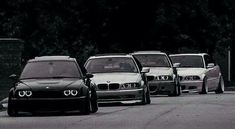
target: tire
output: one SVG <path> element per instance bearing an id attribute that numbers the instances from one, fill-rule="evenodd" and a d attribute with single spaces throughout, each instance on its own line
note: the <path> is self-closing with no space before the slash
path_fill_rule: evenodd
<path id="1" fill-rule="evenodd" d="M 80 113 L 81 111 L 81 114 L 85 115 L 89 115 L 91 111 L 91 104 L 89 92 L 88 90 L 87 93 L 86 98 L 81 106 Z"/>
<path id="2" fill-rule="evenodd" d="M 208 92 L 207 80 L 206 76 L 203 80 L 202 90 L 201 90 L 200 94 L 207 94 Z"/>
<path id="3" fill-rule="evenodd" d="M 149 104 L 151 103 L 150 92 L 148 87 L 146 95 L 146 103 Z"/>
<path id="4" fill-rule="evenodd" d="M 91 113 L 94 113 L 98 111 L 98 107 L 97 98 L 97 94 L 94 88 L 93 90 L 92 88 L 91 93 Z"/>
<path id="5" fill-rule="evenodd" d="M 143 89 L 143 94 L 142 98 L 141 105 L 146 105 L 147 103 L 147 98 L 144 88 Z"/>
<path id="6" fill-rule="evenodd" d="M 180 82 L 179 84 L 179 80 L 176 85 L 177 85 L 177 89 L 178 91 L 177 96 L 180 96 L 182 92 Z"/>
<path id="7" fill-rule="evenodd" d="M 9 116 L 18 116 L 18 111 L 14 106 L 14 105 L 11 100 L 11 97 L 9 97 L 8 104 L 7 112 Z"/>
<path id="8" fill-rule="evenodd" d="M 174 85 L 174 89 L 173 93 L 167 95 L 170 96 L 178 96 L 179 93 L 177 92 L 179 92 L 177 84 Z"/>
<path id="9" fill-rule="evenodd" d="M 221 75 L 217 89 L 215 91 L 216 94 L 222 94 L 224 91 L 224 81 L 222 76 Z"/>

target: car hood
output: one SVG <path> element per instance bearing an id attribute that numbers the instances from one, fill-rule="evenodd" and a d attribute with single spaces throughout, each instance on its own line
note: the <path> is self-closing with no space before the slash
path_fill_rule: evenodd
<path id="1" fill-rule="evenodd" d="M 172 75 L 173 73 L 173 72 L 172 68 L 164 67 L 150 67 L 150 72 L 146 74 L 149 75 L 156 75 L 154 76 L 163 75 Z"/>
<path id="2" fill-rule="evenodd" d="M 92 79 L 93 82 L 97 84 L 102 83 L 122 83 L 135 82 L 139 82 L 141 79 L 141 75 L 138 73 L 99 73 L 97 74 L 93 74 L 94 76 Z"/>
<path id="3" fill-rule="evenodd" d="M 200 75 L 206 72 L 206 69 L 202 68 L 177 68 L 178 73 L 180 76 L 195 75 Z"/>
<path id="4" fill-rule="evenodd" d="M 71 86 L 75 86 L 77 87 L 82 85 L 83 83 L 84 82 L 80 79 L 39 79 L 41 80 L 37 79 L 31 79 L 27 80 L 23 80 L 21 84 L 20 82 L 19 85 L 18 84 L 17 89 L 29 89 L 33 91 L 44 90 L 42 89 L 51 90 L 62 90 L 66 88 Z"/>

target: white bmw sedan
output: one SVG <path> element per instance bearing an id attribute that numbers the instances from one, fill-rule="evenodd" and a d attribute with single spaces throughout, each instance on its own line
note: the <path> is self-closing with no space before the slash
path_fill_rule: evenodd
<path id="1" fill-rule="evenodd" d="M 92 73 L 94 76 L 91 80 L 96 84 L 97 88 L 97 92 L 98 100 L 100 103 L 105 102 L 119 102 L 124 103 L 131 102 L 146 104 L 150 104 L 151 101 L 150 98 L 149 88 L 145 74 L 146 73 L 150 70 L 146 68 L 142 68 L 140 64 L 130 55 L 122 54 L 105 54 L 101 55 L 98 55 L 90 57 L 85 64 L 85 68 L 87 69 L 88 73 Z"/>
<path id="2" fill-rule="evenodd" d="M 206 94 L 210 91 L 215 91 L 215 93 L 223 93 L 224 91 L 224 82 L 223 77 L 221 73 L 220 68 L 207 53 L 200 53 L 196 54 L 190 53 L 192 54 L 176 54 L 170 55 L 171 60 L 175 63 L 180 63 L 180 65 L 178 69 L 178 73 L 180 77 L 180 81 L 181 87 L 183 92 L 194 91 L 198 92 L 202 94 Z"/>

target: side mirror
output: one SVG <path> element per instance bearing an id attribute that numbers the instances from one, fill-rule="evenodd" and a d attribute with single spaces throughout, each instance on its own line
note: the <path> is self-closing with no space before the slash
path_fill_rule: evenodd
<path id="1" fill-rule="evenodd" d="M 13 82 L 13 87 L 16 87 L 16 83 L 20 80 L 18 80 L 18 76 L 15 74 L 10 75 L 9 77 Z"/>
<path id="2" fill-rule="evenodd" d="M 143 68 L 141 72 L 142 73 L 147 73 L 151 70 L 148 68 Z"/>
<path id="3" fill-rule="evenodd" d="M 90 78 L 88 79 L 93 78 L 94 75 L 89 73 L 87 73 L 86 76 L 86 78 Z"/>
<path id="4" fill-rule="evenodd" d="M 178 68 L 180 67 L 180 63 L 175 63 L 174 62 L 173 67 Z"/>
<path id="5" fill-rule="evenodd" d="M 13 74 L 9 76 L 9 78 L 16 82 L 18 80 L 18 76 L 15 74 Z"/>
<path id="6" fill-rule="evenodd" d="M 216 65 L 213 63 L 209 63 L 207 66 L 207 68 L 212 68 Z"/>

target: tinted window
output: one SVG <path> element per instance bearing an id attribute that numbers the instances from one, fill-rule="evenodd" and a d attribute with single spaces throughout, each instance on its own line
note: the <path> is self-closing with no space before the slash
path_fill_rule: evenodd
<path id="1" fill-rule="evenodd" d="M 204 64 L 203 61 L 202 56 L 195 56 L 187 55 L 185 56 L 171 56 L 172 62 L 175 63 L 180 63 L 180 67 L 187 67 L 200 68 L 204 68 Z"/>
<path id="2" fill-rule="evenodd" d="M 86 66 L 87 71 L 90 73 L 103 73 L 120 72 L 127 72 L 134 73 L 138 72 L 138 71 L 134 62 L 132 58 L 113 57 L 112 57 L 110 58 L 98 58 L 89 60 Z"/>
<path id="3" fill-rule="evenodd" d="M 169 61 L 166 55 L 156 54 L 143 54 L 139 55 L 134 55 L 134 57 L 138 59 L 143 67 L 169 67 L 171 66 Z"/>
<path id="4" fill-rule="evenodd" d="M 21 75 L 20 79 L 37 78 L 57 78 L 61 77 L 70 78 L 80 78 L 81 76 L 81 75 L 77 66 L 75 62 L 69 61 L 42 61 L 40 62 L 33 62 L 27 63 L 27 64 L 24 69 Z"/>
<path id="5" fill-rule="evenodd" d="M 210 63 L 214 63 L 213 59 L 208 55 L 204 55 L 204 59 L 205 59 L 206 66 Z"/>

